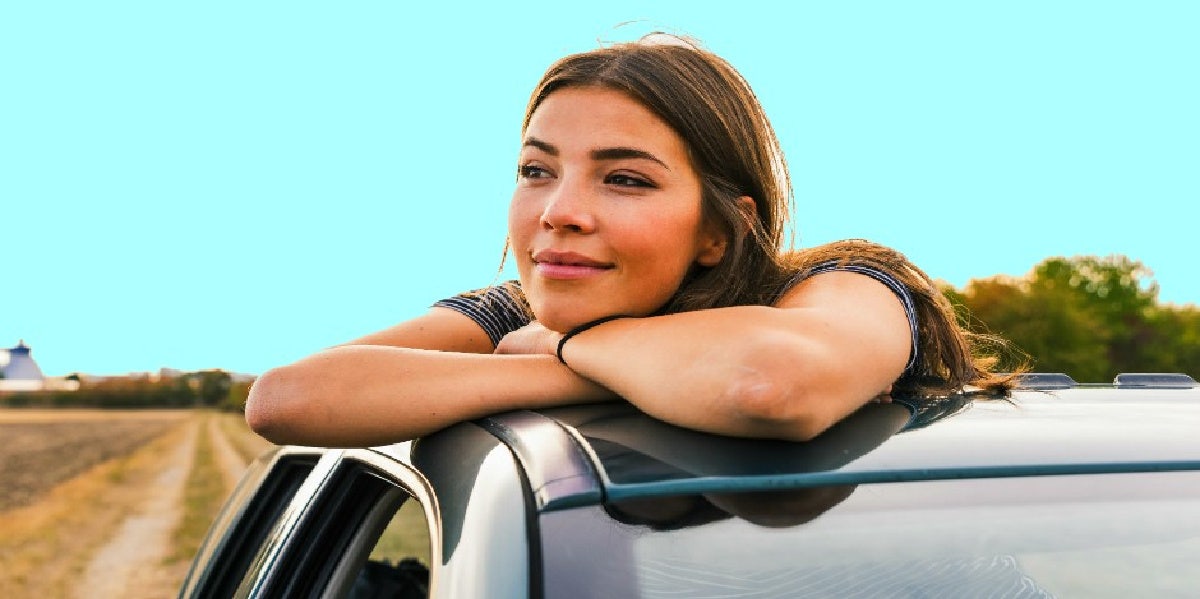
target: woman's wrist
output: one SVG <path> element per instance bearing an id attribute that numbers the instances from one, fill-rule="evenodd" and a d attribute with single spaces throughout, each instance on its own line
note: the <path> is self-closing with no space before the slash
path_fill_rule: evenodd
<path id="1" fill-rule="evenodd" d="M 628 317 L 621 314 L 616 314 L 603 317 L 584 323 L 562 334 L 558 341 L 555 354 L 560 363 L 566 366 L 570 367 L 563 355 L 563 351 L 568 341 L 577 335 L 598 326 L 611 321 Z"/>

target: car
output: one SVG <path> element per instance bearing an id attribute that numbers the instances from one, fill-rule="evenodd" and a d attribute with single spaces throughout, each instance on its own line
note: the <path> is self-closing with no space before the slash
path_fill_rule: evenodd
<path id="1" fill-rule="evenodd" d="M 1108 385 L 1079 384 L 1062 374 L 1024 374 L 1010 396 L 989 398 L 971 390 L 946 396 L 896 397 L 889 403 L 870 403 L 809 442 L 738 439 L 679 429 L 617 402 L 505 413 L 457 425 L 412 442 L 372 448 L 281 447 L 256 460 L 209 531 L 179 595 L 185 598 L 214 597 L 878 597 L 882 596 L 1125 597 L 1200 597 L 1200 387 L 1188 375 L 1124 374 Z"/>

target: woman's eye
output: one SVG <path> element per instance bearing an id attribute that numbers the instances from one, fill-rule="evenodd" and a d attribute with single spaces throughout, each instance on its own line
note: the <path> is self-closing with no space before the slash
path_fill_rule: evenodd
<path id="1" fill-rule="evenodd" d="M 605 178 L 605 183 L 622 187 L 634 187 L 649 188 L 654 187 L 653 183 L 643 178 L 631 175 L 618 173 L 614 173 Z"/>
<path id="2" fill-rule="evenodd" d="M 518 177 L 525 179 L 536 179 L 549 177 L 550 173 L 546 169 L 533 165 L 526 164 L 518 166 Z"/>

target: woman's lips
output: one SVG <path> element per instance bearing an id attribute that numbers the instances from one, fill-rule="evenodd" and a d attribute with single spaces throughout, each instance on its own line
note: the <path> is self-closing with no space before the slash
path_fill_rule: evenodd
<path id="1" fill-rule="evenodd" d="M 536 272 L 547 279 L 571 280 L 584 278 L 596 275 L 613 268 L 612 264 L 590 258 L 581 254 L 552 250 L 542 250 L 532 255 Z"/>

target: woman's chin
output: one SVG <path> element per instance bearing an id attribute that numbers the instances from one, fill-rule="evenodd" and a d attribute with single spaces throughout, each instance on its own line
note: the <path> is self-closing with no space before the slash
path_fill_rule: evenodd
<path id="1" fill-rule="evenodd" d="M 565 333 L 580 326 L 608 316 L 618 315 L 634 317 L 643 317 L 652 314 L 657 310 L 653 307 L 625 304 L 574 301 L 568 302 L 543 302 L 531 301 L 531 307 L 537 321 L 546 328 L 561 333 Z"/>
<path id="2" fill-rule="evenodd" d="M 537 320 L 540 324 L 548 329 L 561 333 L 565 333 L 582 325 L 611 314 L 621 312 L 613 308 L 606 308 L 593 305 L 575 307 L 567 306 L 535 306 L 533 310 Z"/>
<path id="3" fill-rule="evenodd" d="M 579 314 L 577 314 L 571 317 L 564 315 L 547 315 L 543 317 L 539 316 L 537 320 L 543 326 L 550 330 L 560 333 L 565 333 L 581 325 L 600 317 L 581 319 Z"/>

